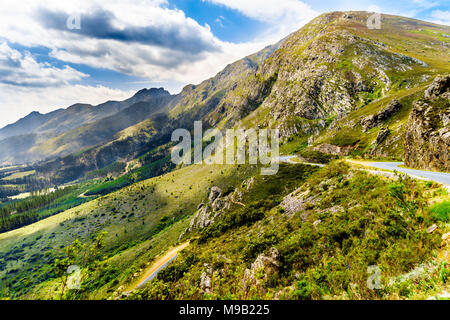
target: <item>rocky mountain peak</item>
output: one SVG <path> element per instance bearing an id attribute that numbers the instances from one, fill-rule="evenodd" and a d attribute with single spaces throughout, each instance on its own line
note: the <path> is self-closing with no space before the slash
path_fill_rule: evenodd
<path id="1" fill-rule="evenodd" d="M 138 91 L 134 96 L 134 97 L 151 96 L 155 97 L 168 96 L 171 94 L 163 88 L 162 87 L 160 88 L 151 88 L 149 89 L 145 88 Z"/>

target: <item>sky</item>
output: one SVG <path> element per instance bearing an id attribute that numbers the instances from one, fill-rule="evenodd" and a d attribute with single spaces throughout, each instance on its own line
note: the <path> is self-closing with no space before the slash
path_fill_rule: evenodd
<path id="1" fill-rule="evenodd" d="M 442 24 L 450 25 L 450 0 L 360 0 L 354 1 L 342 0 L 175 0 L 20 0 L 0 0 L 0 128 L 34 111 L 45 113 L 77 103 L 87 103 L 95 105 L 108 100 L 124 100 L 142 88 L 163 87 L 173 93 L 178 93 L 187 84 L 196 84 L 214 75 L 229 64 L 280 40 L 322 13 L 332 11 L 362 10 L 400 15 Z"/>

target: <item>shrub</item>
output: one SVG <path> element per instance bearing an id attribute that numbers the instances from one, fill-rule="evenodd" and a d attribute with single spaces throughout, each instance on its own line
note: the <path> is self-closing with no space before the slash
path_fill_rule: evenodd
<path id="1" fill-rule="evenodd" d="M 450 211 L 450 201 L 446 199 L 446 201 L 433 205 L 430 210 L 434 219 L 439 220 L 437 221 L 447 222 L 449 221 Z"/>
<path id="2" fill-rule="evenodd" d="M 302 300 L 306 300 L 311 298 L 311 287 L 308 281 L 306 280 L 301 280 L 297 282 L 295 291 L 294 292 L 294 297 L 297 299 Z"/>
<path id="3" fill-rule="evenodd" d="M 304 150 L 300 152 L 300 155 L 308 161 L 313 163 L 317 163 L 326 164 L 333 160 L 337 158 L 336 156 L 328 154 L 315 150 Z"/>

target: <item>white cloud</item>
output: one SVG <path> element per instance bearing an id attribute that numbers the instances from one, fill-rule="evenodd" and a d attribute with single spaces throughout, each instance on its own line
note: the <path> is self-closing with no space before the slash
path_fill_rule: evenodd
<path id="1" fill-rule="evenodd" d="M 435 1 L 423 0 L 413 0 L 413 3 L 418 6 L 425 9 L 429 9 L 434 7 L 439 6 L 439 2 Z"/>
<path id="2" fill-rule="evenodd" d="M 289 34 L 297 30 L 319 14 L 307 4 L 298 0 L 244 0 L 201 0 L 225 6 L 232 9 L 236 10 L 249 17 L 269 24 L 268 32 L 266 34 L 266 38 L 270 38 L 272 41 L 276 41 Z"/>
<path id="3" fill-rule="evenodd" d="M 382 13 L 382 11 L 380 7 L 376 5 L 370 5 L 369 7 L 368 5 L 367 11 L 370 12 L 378 13 Z"/>
<path id="4" fill-rule="evenodd" d="M 263 3 L 259 0 L 248 0 L 244 1 L 240 0 L 202 0 L 209 2 L 222 5 L 239 11 L 245 15 L 257 20 L 265 21 L 271 23 L 280 22 L 280 19 L 287 18 L 301 22 L 305 18 L 312 14 L 314 15 L 315 11 L 308 5 L 298 0 L 267 0 Z"/>
<path id="5" fill-rule="evenodd" d="M 49 48 L 52 56 L 68 63 L 77 63 L 86 64 L 96 68 L 103 68 L 146 78 L 148 82 L 172 84 L 172 90 L 178 90 L 187 83 L 197 83 L 221 70 L 226 64 L 253 52 L 265 44 L 251 44 L 238 46 L 221 42 L 214 36 L 208 26 L 202 26 L 179 10 L 171 10 L 165 7 L 167 0 L 111 0 L 107 2 L 82 0 L 76 1 L 66 1 L 44 0 L 39 2 L 32 0 L 2 0 L 0 16 L 0 127 L 16 120 L 32 111 L 46 112 L 80 102 L 95 104 L 112 99 L 123 99 L 131 96 L 132 92 L 106 88 L 102 86 L 96 87 L 74 84 L 88 76 L 67 66 L 58 68 L 45 63 L 39 63 L 29 54 L 12 49 L 7 43 L 14 43 L 29 47 L 40 46 Z M 166 35 L 173 32 L 177 38 L 172 42 L 149 45 L 141 42 L 124 42 L 112 39 L 100 39 L 70 32 L 69 30 L 48 29 L 39 18 L 37 13 L 43 8 L 54 12 L 65 13 L 68 17 L 73 14 L 81 14 L 81 25 L 83 29 L 83 14 L 103 10 L 113 13 L 112 27 L 120 31 L 130 29 L 139 31 L 142 27 L 149 27 L 155 30 L 166 30 Z M 214 52 L 187 52 L 176 47 L 180 43 L 179 38 L 194 39 L 197 43 L 215 46 Z M 160 41 L 171 40 L 161 36 Z"/>
<path id="6" fill-rule="evenodd" d="M 16 85 L 16 86 L 33 87 L 42 87 L 66 85 L 71 81 L 77 81 L 89 76 L 65 65 L 63 68 L 57 68 L 45 63 L 39 63 L 28 53 L 23 54 L 18 51 L 11 48 L 4 42 L 0 42 L 0 83 Z"/>
<path id="7" fill-rule="evenodd" d="M 61 107 L 65 107 L 78 102 L 97 104 L 112 99 L 121 99 L 131 96 L 131 92 L 111 89 L 101 86 L 95 87 L 79 85 L 73 85 L 71 81 L 78 81 L 88 76 L 67 66 L 57 68 L 46 63 L 39 63 L 28 53 L 23 53 L 11 48 L 6 42 L 0 42 L 0 128 L 11 123 L 33 111 L 48 112 Z"/>
<path id="8" fill-rule="evenodd" d="M 446 25 L 450 25 L 450 11 L 437 10 L 433 10 L 435 11 L 432 11 L 431 16 L 433 18 L 433 22 L 440 24 Z"/>
<path id="9" fill-rule="evenodd" d="M 177 74 L 177 70 L 187 65 L 206 59 L 208 55 L 215 54 L 227 45 L 215 38 L 208 25 L 201 26 L 194 20 L 185 16 L 183 11 L 160 7 L 167 2 L 160 0 L 123 1 L 113 0 L 103 4 L 101 0 L 93 1 L 82 0 L 75 2 L 46 0 L 42 1 L 24 0 L 19 2 L 11 0 L 2 0 L 2 10 L 0 14 L 0 38 L 29 47 L 38 46 L 43 46 L 51 49 L 51 55 L 66 62 L 87 64 L 93 67 L 101 67 L 137 76 L 144 76 L 151 80 L 161 78 L 173 78 L 187 80 L 188 76 Z M 110 13 L 114 16 L 107 27 L 115 28 L 110 30 L 118 34 L 119 39 L 109 38 L 103 38 L 97 34 L 83 34 L 83 15 L 88 15 L 97 10 Z M 81 29 L 79 33 L 63 28 L 48 28 L 39 16 L 39 12 L 43 9 L 59 14 L 56 18 L 79 14 L 81 18 Z M 138 36 L 148 37 L 148 31 L 152 31 L 156 38 L 159 31 L 162 35 L 153 42 L 149 41 L 121 41 L 120 36 Z M 193 43 L 192 53 L 186 47 Z M 192 78 L 198 78 L 195 71 Z M 166 70 L 160 74 L 155 71 Z"/>

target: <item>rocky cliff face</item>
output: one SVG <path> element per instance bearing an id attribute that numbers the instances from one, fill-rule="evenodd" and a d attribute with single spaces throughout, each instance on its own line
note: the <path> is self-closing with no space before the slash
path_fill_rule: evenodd
<path id="1" fill-rule="evenodd" d="M 372 128 L 377 126 L 379 125 L 388 119 L 394 114 L 400 110 L 402 106 L 398 100 L 392 100 L 385 109 L 382 110 L 376 114 L 363 118 L 360 123 L 362 127 L 363 132 L 366 132 Z"/>
<path id="2" fill-rule="evenodd" d="M 367 13 L 355 13 L 351 15 L 339 12 L 320 16 L 291 36 L 262 64 L 258 68 L 254 74 L 236 83 L 235 89 L 227 93 L 209 119 L 211 124 L 217 124 L 225 118 L 229 127 L 258 109 L 262 117 L 255 116 L 242 126 L 278 127 L 282 137 L 305 134 L 310 136 L 325 128 L 325 120 L 338 116 L 342 116 L 387 94 L 393 86 L 392 75 L 404 73 L 414 69 L 426 67 L 426 63 L 403 54 L 394 53 L 391 47 L 381 42 L 372 40 L 360 31 L 366 29 Z M 401 105 L 393 103 L 392 112 L 396 112 Z M 384 119 L 381 114 L 379 121 L 373 121 L 374 126 Z"/>
<path id="3" fill-rule="evenodd" d="M 224 200 L 221 198 L 222 192 L 221 188 L 216 187 L 212 187 L 208 200 L 209 200 L 207 204 L 202 203 L 198 205 L 198 210 L 192 219 L 189 228 L 185 231 L 190 232 L 196 229 L 200 229 L 208 226 L 212 224 L 217 218 L 223 214 L 223 204 Z"/>
<path id="4" fill-rule="evenodd" d="M 414 102 L 405 133 L 405 164 L 410 167 L 423 169 L 445 171 L 450 171 L 449 151 L 450 145 L 450 75 L 435 78 L 437 79 L 426 89 L 423 99 Z"/>

